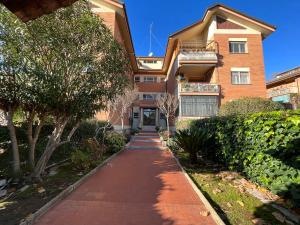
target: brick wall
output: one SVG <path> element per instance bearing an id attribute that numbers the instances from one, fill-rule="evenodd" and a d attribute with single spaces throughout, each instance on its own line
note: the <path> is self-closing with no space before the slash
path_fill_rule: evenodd
<path id="1" fill-rule="evenodd" d="M 264 68 L 263 50 L 262 43 L 262 39 L 260 35 L 256 34 L 215 34 L 214 37 L 215 41 L 218 43 L 219 51 L 220 64 L 216 70 L 217 78 L 218 82 L 221 86 L 222 94 L 221 100 L 221 104 L 231 100 L 236 99 L 247 96 L 266 97 L 265 75 Z M 231 67 L 250 67 L 250 74 L 251 84 L 247 85 L 233 85 L 231 82 Z M 229 38 L 247 38 L 248 53 L 240 54 L 231 54 L 229 51 Z"/>

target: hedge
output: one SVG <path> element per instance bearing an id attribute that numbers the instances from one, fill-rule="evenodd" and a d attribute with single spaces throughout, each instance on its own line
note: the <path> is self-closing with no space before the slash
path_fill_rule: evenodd
<path id="1" fill-rule="evenodd" d="M 215 160 L 227 165 L 229 169 L 240 171 L 244 173 L 249 179 L 269 189 L 274 193 L 287 197 L 292 200 L 294 204 L 299 206 L 300 202 L 300 111 L 277 111 L 279 112 L 258 113 L 250 115 L 223 117 L 217 117 L 208 119 L 196 120 L 190 125 L 195 128 L 204 128 L 209 130 L 214 135 L 215 141 L 214 148 L 210 148 L 210 152 L 213 156 Z"/>

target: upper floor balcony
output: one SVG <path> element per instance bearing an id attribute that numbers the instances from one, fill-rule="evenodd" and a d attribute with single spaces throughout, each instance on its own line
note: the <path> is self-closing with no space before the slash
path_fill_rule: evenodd
<path id="1" fill-rule="evenodd" d="M 216 43 L 213 41 L 208 42 L 202 41 L 184 41 L 180 43 L 179 48 L 179 52 L 178 59 L 179 63 L 202 63 L 215 64 L 218 62 L 217 51 Z"/>
<path id="2" fill-rule="evenodd" d="M 219 95 L 220 93 L 220 85 L 216 84 L 205 83 L 195 82 L 188 82 L 184 83 L 180 83 L 179 85 L 179 89 L 180 95 L 192 95 L 190 94 L 197 95 Z"/>

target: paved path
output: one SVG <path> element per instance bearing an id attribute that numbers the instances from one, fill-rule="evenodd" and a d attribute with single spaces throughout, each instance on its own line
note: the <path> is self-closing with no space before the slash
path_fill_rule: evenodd
<path id="1" fill-rule="evenodd" d="M 181 171 L 172 155 L 167 151 L 163 151 L 159 149 L 158 138 L 157 134 L 151 133 L 144 133 L 135 138 L 130 144 L 130 147 L 116 157 L 92 176 L 76 190 L 65 199 L 50 210 L 36 222 L 36 225 L 208 225 L 215 224 L 211 216 L 203 216 L 199 213 L 206 209 Z"/>

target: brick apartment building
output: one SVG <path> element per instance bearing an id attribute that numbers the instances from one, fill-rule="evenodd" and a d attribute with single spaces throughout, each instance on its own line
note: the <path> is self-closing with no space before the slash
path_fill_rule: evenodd
<path id="1" fill-rule="evenodd" d="M 129 55 L 133 73 L 133 80 L 139 91 L 139 96 L 132 108 L 128 110 L 128 117 L 125 123 L 126 128 L 154 129 L 155 126 L 165 126 L 165 120 L 156 105 L 156 100 L 167 91 L 177 96 L 179 100 L 178 119 L 207 117 L 216 115 L 220 106 L 226 102 L 246 96 L 266 97 L 266 88 L 264 68 L 263 48 L 262 41 L 275 31 L 275 27 L 223 5 L 217 4 L 207 9 L 201 20 L 173 34 L 169 37 L 164 57 L 137 57 L 134 50 L 125 5 L 117 1 L 107 0 L 91 0 L 92 11 L 100 16 L 110 29 L 117 40 L 124 45 Z M 121 127 L 119 119 L 111 121 L 117 130 Z M 104 113 L 98 113 L 96 117 L 101 119 Z"/>

